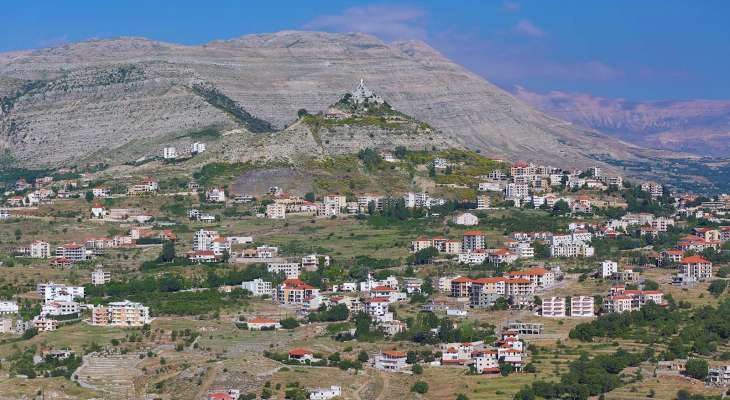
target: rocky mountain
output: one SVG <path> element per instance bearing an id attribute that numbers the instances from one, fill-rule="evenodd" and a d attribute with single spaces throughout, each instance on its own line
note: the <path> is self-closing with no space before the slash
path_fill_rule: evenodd
<path id="1" fill-rule="evenodd" d="M 518 86 L 514 92 L 516 97 L 544 112 L 558 118 L 601 131 L 631 143 L 646 147 L 687 152 L 703 155 L 726 157 L 730 156 L 730 101 L 714 100 L 663 101 L 651 102 L 634 102 L 621 99 L 602 98 L 588 95 L 555 91 L 543 94 L 531 92 Z"/>
<path id="2" fill-rule="evenodd" d="M 628 160 L 641 159 L 651 152 L 544 114 L 451 61 L 423 43 L 411 41 L 387 44 L 369 35 L 308 32 L 282 32 L 271 34 L 254 35 L 192 47 L 137 38 L 93 40 L 40 50 L 0 55 L 0 145 L 22 166 L 56 165 L 98 159 L 118 159 L 121 149 L 136 149 L 130 157 L 144 156 L 144 152 L 156 152 L 170 138 L 209 127 L 240 130 L 249 141 L 234 141 L 243 147 L 287 139 L 293 129 L 278 132 L 295 123 L 300 109 L 318 112 L 352 89 L 360 78 L 398 110 L 430 125 L 439 134 L 435 141 L 479 150 L 484 154 L 513 160 L 522 159 L 578 166 L 594 164 L 595 158 Z M 371 141 L 358 142 L 358 136 L 372 139 L 379 132 L 351 135 L 339 128 L 343 147 L 354 148 L 365 146 Z M 239 158 L 247 153 L 239 149 Z M 275 152 L 263 151 L 264 157 Z"/>

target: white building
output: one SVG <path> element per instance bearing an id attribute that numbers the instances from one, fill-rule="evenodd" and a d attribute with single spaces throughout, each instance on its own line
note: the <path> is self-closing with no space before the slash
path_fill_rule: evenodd
<path id="1" fill-rule="evenodd" d="M 327 388 L 321 388 L 313 389 L 310 393 L 309 400 L 327 400 L 331 399 L 335 397 L 339 397 L 342 395 L 341 386 L 332 385 L 331 387 Z"/>
<path id="2" fill-rule="evenodd" d="M 201 229 L 196 231 L 194 235 L 192 244 L 193 248 L 193 251 L 199 251 L 212 250 L 212 244 L 214 240 L 220 237 L 217 231 Z"/>
<path id="3" fill-rule="evenodd" d="M 613 274 L 618 272 L 618 263 L 614 261 L 608 260 L 606 260 L 602 262 L 601 267 L 601 277 L 604 278 L 608 278 L 612 276 Z"/>
<path id="4" fill-rule="evenodd" d="M 374 365 L 376 369 L 385 371 L 394 372 L 398 372 L 406 367 L 406 353 L 398 351 L 383 351 L 375 357 Z"/>
<path id="5" fill-rule="evenodd" d="M 43 297 L 45 302 L 54 301 L 72 301 L 76 299 L 82 299 L 85 295 L 85 288 L 82 286 L 69 286 L 62 284 L 58 284 L 51 282 L 47 283 L 39 283 L 36 290 L 39 295 Z"/>
<path id="6" fill-rule="evenodd" d="M 42 307 L 41 316 L 51 315 L 49 316 L 58 316 L 76 314 L 80 313 L 80 307 L 79 303 L 72 301 L 50 301 L 52 302 L 46 302 Z"/>
<path id="7" fill-rule="evenodd" d="M 30 244 L 29 249 L 29 254 L 31 258 L 46 258 L 50 257 L 50 247 L 49 243 L 42 241 L 35 241 Z"/>
<path id="8" fill-rule="evenodd" d="M 509 199 L 519 199 L 526 198 L 529 194 L 529 188 L 528 184 L 524 183 L 509 183 L 505 189 L 505 197 Z"/>
<path id="9" fill-rule="evenodd" d="M 566 305 L 564 297 L 549 297 L 542 300 L 542 317 L 566 317 Z"/>
<path id="10" fill-rule="evenodd" d="M 455 216 L 453 221 L 456 225 L 473 226 L 479 224 L 479 218 L 473 214 L 469 213 L 462 213 Z"/>
<path id="11" fill-rule="evenodd" d="M 225 189 L 216 187 L 217 188 L 212 188 L 207 191 L 206 194 L 206 201 L 214 203 L 224 203 L 226 200 L 226 195 L 224 190 Z"/>
<path id="12" fill-rule="evenodd" d="M 202 153 L 206 150 L 206 144 L 201 142 L 193 142 L 190 147 L 190 151 L 192 155 L 196 155 Z"/>
<path id="13" fill-rule="evenodd" d="M 111 273 L 100 268 L 96 268 L 91 274 L 91 283 L 96 286 L 105 284 L 111 282 Z"/>
<path id="14" fill-rule="evenodd" d="M 272 295 L 273 292 L 272 283 L 258 278 L 251 281 L 243 282 L 241 284 L 241 288 L 248 291 L 252 293 L 253 296 L 257 296 Z"/>
<path id="15" fill-rule="evenodd" d="M 267 264 L 267 268 L 268 272 L 275 273 L 284 273 L 288 279 L 298 278 L 300 274 L 301 270 L 301 264 L 296 262 L 276 262 Z"/>
<path id="16" fill-rule="evenodd" d="M 177 158 L 177 151 L 175 147 L 164 147 L 163 150 L 163 158 L 166 159 L 173 159 Z"/>
<path id="17" fill-rule="evenodd" d="M 489 197 L 485 195 L 481 195 L 477 196 L 477 210 L 485 210 L 490 208 L 491 202 Z"/>
<path id="18" fill-rule="evenodd" d="M 2 315 L 17 314 L 19 311 L 19 307 L 16 302 L 12 301 L 0 301 L 0 315 Z"/>
<path id="19" fill-rule="evenodd" d="M 277 203 L 267 204 L 265 214 L 267 218 L 272 219 L 286 219 L 286 205 Z"/>
<path id="20" fill-rule="evenodd" d="M 570 317 L 590 317 L 594 316 L 594 298 L 591 296 L 573 296 L 571 298 L 571 302 Z"/>

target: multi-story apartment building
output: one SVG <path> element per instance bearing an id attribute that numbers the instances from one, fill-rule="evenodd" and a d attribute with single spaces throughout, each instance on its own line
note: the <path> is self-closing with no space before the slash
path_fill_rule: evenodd
<path id="1" fill-rule="evenodd" d="M 570 317 L 590 317 L 594 316 L 594 298 L 591 296 L 573 296 L 571 298 Z"/>
<path id="2" fill-rule="evenodd" d="M 50 253 L 50 247 L 49 243 L 42 241 L 35 241 L 30 244 L 29 249 L 29 256 L 32 258 L 49 258 L 51 254 Z"/>
<path id="3" fill-rule="evenodd" d="M 472 230 L 464 232 L 463 236 L 462 247 L 462 251 L 470 252 L 483 249 L 485 248 L 485 235 L 482 231 L 476 230 Z"/>
<path id="4" fill-rule="evenodd" d="M 319 289 L 313 287 L 298 279 L 286 279 L 283 283 L 276 288 L 275 293 L 274 300 L 281 304 L 295 304 L 302 305 L 308 298 L 319 295 Z"/>
<path id="5" fill-rule="evenodd" d="M 86 252 L 86 246 L 73 242 L 62 245 L 56 248 L 55 253 L 56 257 L 62 257 L 69 260 L 73 262 L 79 262 L 86 261 L 87 257 Z"/>
<path id="6" fill-rule="evenodd" d="M 259 278 L 249 281 L 241 283 L 241 288 L 250 292 L 253 296 L 257 296 L 272 295 L 273 291 L 272 287 L 272 283 Z"/>
<path id="7" fill-rule="evenodd" d="M 680 264 L 680 273 L 687 277 L 692 278 L 698 281 L 702 281 L 713 278 L 713 267 L 711 262 L 700 256 L 690 256 L 683 259 Z"/>
<path id="8" fill-rule="evenodd" d="M 601 265 L 600 273 L 602 278 L 608 278 L 612 276 L 613 274 L 618 272 L 618 263 L 614 261 L 610 260 L 604 260 Z"/>
<path id="9" fill-rule="evenodd" d="M 143 304 L 127 301 L 113 302 L 106 305 L 96 306 L 92 307 L 92 314 L 91 325 L 123 327 L 139 327 L 150 323 L 151 319 L 149 313 L 149 308 L 142 305 Z"/>
<path id="10" fill-rule="evenodd" d="M 267 264 L 267 268 L 268 272 L 275 273 L 284 273 L 288 279 L 298 278 L 301 272 L 301 264 L 297 262 L 273 262 Z"/>
<path id="11" fill-rule="evenodd" d="M 45 302 L 52 301 L 71 301 L 83 298 L 85 294 L 85 288 L 82 286 L 69 286 L 62 284 L 58 284 L 51 282 L 47 283 L 41 283 L 37 284 L 36 291 L 39 295 L 43 297 Z"/>
<path id="12" fill-rule="evenodd" d="M 534 284 L 536 289 L 545 289 L 551 287 L 555 284 L 555 276 L 552 272 L 544 268 L 536 267 L 524 270 L 509 272 L 505 275 L 509 277 L 526 279 L 530 281 Z"/>
<path id="13" fill-rule="evenodd" d="M 103 285 L 111 281 L 111 273 L 100 268 L 96 268 L 91 274 L 91 283 L 94 285 Z"/>
<path id="14" fill-rule="evenodd" d="M 0 301 L 0 315 L 4 315 L 17 314 L 19 311 L 19 307 L 17 303 L 13 301 Z"/>
<path id="15" fill-rule="evenodd" d="M 542 300 L 542 310 L 541 315 L 544 317 L 566 317 L 566 305 L 565 298 L 561 297 L 548 297 Z"/>
<path id="16" fill-rule="evenodd" d="M 277 203 L 267 204 L 265 214 L 266 218 L 273 219 L 286 219 L 286 205 Z"/>

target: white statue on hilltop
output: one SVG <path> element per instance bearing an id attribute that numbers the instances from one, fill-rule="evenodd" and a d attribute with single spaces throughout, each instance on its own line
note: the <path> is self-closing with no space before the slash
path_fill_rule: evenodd
<path id="1" fill-rule="evenodd" d="M 364 82 L 364 79 L 361 78 L 360 82 L 356 89 L 351 93 L 353 101 L 357 104 L 365 103 L 366 99 L 369 103 L 374 103 L 381 104 L 384 102 L 382 98 L 376 95 L 369 89 L 367 87 Z"/>

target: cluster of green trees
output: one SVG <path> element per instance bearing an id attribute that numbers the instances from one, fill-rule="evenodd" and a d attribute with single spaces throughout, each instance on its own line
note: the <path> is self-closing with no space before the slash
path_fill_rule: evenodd
<path id="1" fill-rule="evenodd" d="M 589 342 L 595 337 L 623 338 L 638 340 L 645 343 L 666 343 L 666 349 L 662 355 L 664 359 L 686 358 L 689 354 L 712 355 L 717 349 L 718 345 L 727 341 L 730 336 L 730 321 L 727 317 L 730 313 L 730 299 L 723 300 L 717 307 L 705 306 L 691 310 L 683 308 L 674 303 L 670 297 L 668 307 L 662 307 L 650 302 L 637 311 L 606 314 L 588 323 L 579 324 L 569 332 L 570 337 L 579 340 Z"/>
<path id="2" fill-rule="evenodd" d="M 24 375 L 31 379 L 39 376 L 50 377 L 55 377 L 62 376 L 70 379 L 72 373 L 81 365 L 82 359 L 73 354 L 64 359 L 48 356 L 39 363 L 34 363 L 34 357 L 37 350 L 36 346 L 31 346 L 21 351 L 17 352 L 8 357 L 6 361 L 9 367 L 8 368 L 10 375 Z"/>
<path id="3" fill-rule="evenodd" d="M 319 308 L 316 312 L 311 312 L 308 317 L 310 322 L 329 322 L 344 321 L 348 319 L 349 315 L 349 311 L 346 305 L 342 304 L 335 305 L 329 307 L 323 304 Z"/>
<path id="4" fill-rule="evenodd" d="M 624 368 L 637 365 L 648 358 L 648 354 L 631 353 L 620 349 L 612 354 L 600 355 L 590 358 L 587 353 L 582 353 L 579 358 L 570 363 L 568 371 L 560 376 L 560 382 L 550 382 L 539 380 L 534 382 L 528 387 L 521 389 L 515 396 L 515 400 L 532 400 L 538 397 L 549 399 L 567 398 L 572 399 L 584 399 L 614 390 L 622 385 L 619 374 Z"/>
<path id="5" fill-rule="evenodd" d="M 487 342 L 494 340 L 494 326 L 486 323 L 480 323 L 474 320 L 465 321 L 461 321 L 457 324 L 451 319 L 447 317 L 439 318 L 436 314 L 426 311 L 421 311 L 414 317 L 406 318 L 407 330 L 396 335 L 396 340 L 408 340 L 419 343 L 432 344 L 458 342 L 470 342 L 483 340 Z M 432 329 L 437 329 L 437 332 L 433 332 Z"/>
<path id="6" fill-rule="evenodd" d="M 207 282 L 196 282 L 178 275 L 166 274 L 159 277 L 147 277 L 122 281 L 113 281 L 104 285 L 94 286 L 89 284 L 85 286 L 87 295 L 91 303 L 98 304 L 127 299 L 145 304 L 150 307 L 151 312 L 156 315 L 200 315 L 218 311 L 223 307 L 236 304 L 248 297 L 249 293 L 241 289 L 236 289 L 229 293 L 222 293 L 213 289 L 205 289 L 193 291 L 183 291 L 195 287 L 205 287 L 197 284 Z"/>

